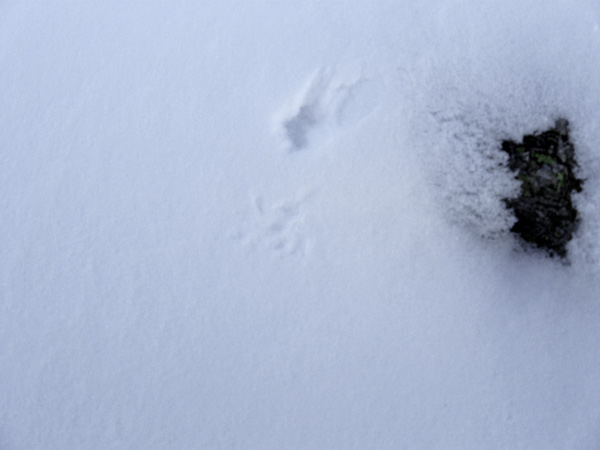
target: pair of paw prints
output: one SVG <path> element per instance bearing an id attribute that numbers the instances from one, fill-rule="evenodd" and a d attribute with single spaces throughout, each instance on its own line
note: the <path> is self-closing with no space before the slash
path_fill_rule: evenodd
<path id="1" fill-rule="evenodd" d="M 275 118 L 275 132 L 282 137 L 285 147 L 291 151 L 299 151 L 315 147 L 353 127 L 372 112 L 378 106 L 380 98 L 381 81 L 364 76 L 360 70 L 347 70 L 343 73 L 325 69 L 321 69 L 311 76 L 303 88 L 295 94 L 283 109 Z M 306 232 L 306 208 L 313 194 L 307 194 L 269 203 L 259 196 L 252 198 L 250 212 L 244 213 L 239 230 L 232 234 L 233 238 L 250 250 L 267 249 L 280 256 L 295 256 L 304 257 L 309 253 L 311 245 Z M 311 191 L 311 187 L 307 185 L 306 190 Z"/>

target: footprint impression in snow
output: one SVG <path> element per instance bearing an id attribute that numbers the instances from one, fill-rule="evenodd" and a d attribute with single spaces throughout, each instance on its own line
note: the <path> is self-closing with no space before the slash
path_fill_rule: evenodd
<path id="1" fill-rule="evenodd" d="M 259 247 L 268 249 L 281 256 L 304 256 L 307 252 L 309 245 L 305 235 L 304 216 L 304 207 L 310 195 L 306 195 L 298 199 L 283 200 L 270 205 L 260 196 L 254 197 L 252 201 L 252 212 L 249 216 L 247 225 L 234 235 L 235 239 L 241 241 L 243 245 L 253 250 Z"/>
<path id="2" fill-rule="evenodd" d="M 309 79 L 304 88 L 298 93 L 277 118 L 277 124 L 278 132 L 282 135 L 287 147 L 292 151 L 303 150 L 327 138 L 356 123 L 366 116 L 375 108 L 379 101 L 380 84 L 376 80 L 368 78 L 361 74 L 340 75 L 328 70 L 321 69 Z"/>

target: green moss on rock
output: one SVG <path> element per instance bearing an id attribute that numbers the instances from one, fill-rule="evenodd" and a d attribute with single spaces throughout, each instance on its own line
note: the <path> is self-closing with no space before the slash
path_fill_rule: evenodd
<path id="1" fill-rule="evenodd" d="M 519 196 L 505 200 L 506 205 L 513 210 L 517 220 L 511 231 L 517 234 L 526 242 L 547 250 L 551 256 L 566 257 L 566 245 L 571 239 L 578 223 L 578 213 L 573 204 L 571 197 L 572 191 L 581 192 L 583 181 L 577 178 L 575 174 L 577 165 L 574 146 L 569 139 L 569 122 L 564 119 L 559 119 L 552 128 L 544 132 L 524 136 L 523 142 L 503 141 L 502 148 L 509 156 L 508 166 L 512 172 L 516 172 L 515 178 L 522 182 Z"/>

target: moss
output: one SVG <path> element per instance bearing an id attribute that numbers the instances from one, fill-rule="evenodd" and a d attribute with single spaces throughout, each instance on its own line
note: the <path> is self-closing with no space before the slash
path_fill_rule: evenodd
<path id="1" fill-rule="evenodd" d="M 549 156 L 539 153 L 533 153 L 532 156 L 540 163 L 547 164 L 551 166 L 554 166 L 557 162 L 556 160 Z"/>
<path id="2" fill-rule="evenodd" d="M 557 173 L 556 178 L 557 182 L 556 183 L 556 190 L 558 191 L 562 190 L 565 186 L 565 183 L 567 175 L 564 171 L 560 171 L 562 172 Z"/>

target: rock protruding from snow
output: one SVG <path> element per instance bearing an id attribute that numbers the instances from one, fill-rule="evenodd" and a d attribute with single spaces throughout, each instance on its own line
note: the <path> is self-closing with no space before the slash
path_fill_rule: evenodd
<path id="1" fill-rule="evenodd" d="M 577 165 L 574 146 L 569 139 L 569 122 L 564 119 L 558 119 L 553 127 L 547 131 L 524 136 L 522 143 L 512 141 L 503 141 L 502 148 L 509 156 L 508 167 L 518 174 L 514 177 L 522 183 L 519 195 L 514 198 L 506 199 L 507 206 L 513 209 L 517 220 L 511 230 L 519 235 L 525 241 L 547 250 L 551 255 L 566 256 L 566 245 L 571 240 L 578 221 L 578 213 L 572 202 L 571 195 L 572 191 L 581 192 L 583 180 L 578 179 L 575 173 Z"/>

